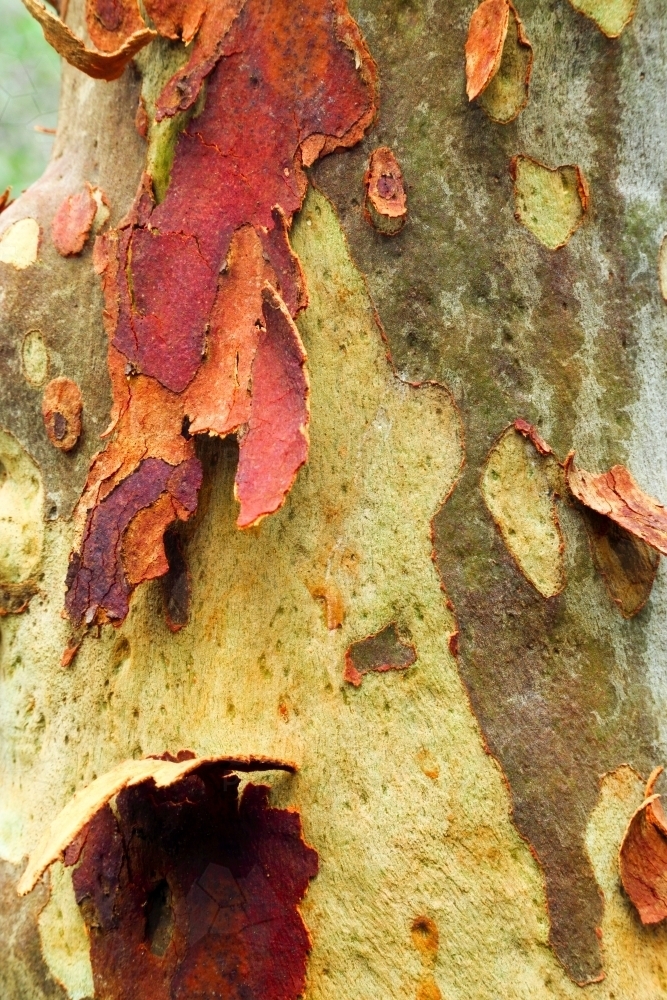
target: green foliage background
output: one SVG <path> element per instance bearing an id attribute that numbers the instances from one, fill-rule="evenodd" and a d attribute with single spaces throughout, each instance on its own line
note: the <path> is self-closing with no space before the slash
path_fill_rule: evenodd
<path id="1" fill-rule="evenodd" d="M 16 197 L 40 176 L 48 161 L 54 136 L 35 132 L 35 125 L 52 128 L 56 126 L 60 76 L 60 59 L 45 41 L 40 27 L 27 12 L 20 0 L 0 0 L 0 193 L 10 185 L 12 189 L 12 197 Z"/>

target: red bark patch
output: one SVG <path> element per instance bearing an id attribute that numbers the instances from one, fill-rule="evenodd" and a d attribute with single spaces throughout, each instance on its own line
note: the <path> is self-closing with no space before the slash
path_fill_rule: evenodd
<path id="1" fill-rule="evenodd" d="M 128 486 L 128 499 L 116 493 L 149 459 L 174 466 L 194 460 L 193 435 L 238 433 L 240 444 L 235 492 L 240 504 L 239 527 L 249 527 L 280 507 L 308 453 L 308 386 L 304 351 L 293 318 L 308 302 L 301 267 L 289 244 L 289 226 L 305 195 L 307 181 L 302 164 L 359 140 L 375 115 L 375 67 L 355 24 L 340 0 L 304 0 L 297 18 L 286 0 L 235 0 L 226 4 L 146 5 L 160 31 L 185 37 L 202 14 L 187 66 L 168 83 L 157 102 L 158 119 L 192 107 L 207 76 L 206 105 L 179 136 L 167 192 L 159 206 L 153 201 L 151 177 L 143 177 L 133 208 L 120 226 L 96 241 L 94 260 L 103 284 L 113 398 L 109 445 L 94 459 L 77 515 L 85 524 L 82 551 L 71 561 L 67 609 L 76 621 L 122 621 L 132 587 L 139 581 L 167 571 L 160 530 L 169 521 L 169 496 Z M 97 514 L 113 494 L 116 513 Z M 125 534 L 123 568 L 118 555 L 120 534 Z"/>
<path id="2" fill-rule="evenodd" d="M 174 467 L 162 460 L 150 458 L 140 463 L 137 469 L 124 479 L 93 509 L 88 520 L 81 552 L 71 556 L 67 579 L 66 610 L 76 624 L 119 622 L 125 618 L 129 609 L 129 597 L 133 587 L 143 580 L 164 574 L 168 567 L 161 536 L 168 525 L 177 520 L 187 520 L 196 508 L 197 493 L 201 483 L 201 466 L 197 459 L 189 459 Z M 135 520 L 144 513 L 142 533 L 134 533 L 135 546 L 127 556 L 134 568 L 140 563 L 143 567 L 142 574 L 133 573 L 129 580 L 123 558 L 124 541 Z M 161 534 L 157 537 L 151 530 L 153 520 L 158 522 Z"/>
<path id="3" fill-rule="evenodd" d="M 539 453 L 544 456 L 552 454 L 551 446 L 543 439 L 535 427 L 527 421 L 522 418 L 517 418 L 514 422 L 514 428 L 531 442 Z"/>
<path id="4" fill-rule="evenodd" d="M 499 68 L 509 24 L 510 6 L 508 0 L 484 0 L 473 13 L 470 23 L 465 49 L 466 63 L 467 95 L 469 100 L 475 99 L 487 86 Z"/>
<path id="5" fill-rule="evenodd" d="M 344 679 L 356 687 L 360 687 L 364 675 L 370 672 L 382 672 L 407 669 L 416 662 L 417 657 L 414 645 L 402 639 L 398 633 L 396 624 L 392 622 L 377 633 L 351 644 L 346 653 Z"/>
<path id="6" fill-rule="evenodd" d="M 96 1000 L 193 1000 L 219 996 L 239 1000 L 295 1000 L 304 990 L 310 939 L 298 907 L 318 869 L 317 853 L 303 842 L 300 817 L 296 812 L 269 808 L 266 786 L 247 785 L 239 800 L 238 778 L 222 763 L 206 764 L 165 789 L 148 783 L 123 789 L 117 796 L 114 811 L 105 804 L 87 826 L 73 878 L 75 892 L 89 935 Z"/>
<path id="7" fill-rule="evenodd" d="M 655 924 L 667 918 L 667 821 L 658 795 L 653 793 L 656 781 L 663 769 L 659 767 L 652 772 L 646 785 L 645 800 L 633 815 L 625 833 L 620 850 L 620 871 L 623 887 L 636 908 L 643 924 Z"/>
<path id="8" fill-rule="evenodd" d="M 88 183 L 83 190 L 64 199 L 53 218 L 51 228 L 53 242 L 56 249 L 62 256 L 68 256 L 80 253 L 88 239 L 94 221 L 98 206 L 93 194 L 93 187 Z"/>
<path id="9" fill-rule="evenodd" d="M 565 467 L 568 485 L 574 496 L 587 507 L 603 515 L 663 554 L 667 554 L 667 513 L 663 504 L 642 491 L 627 469 L 620 465 L 614 466 L 609 472 L 597 475 L 573 468 L 574 451 L 567 456 Z"/>
<path id="10" fill-rule="evenodd" d="M 407 217 L 407 204 L 401 169 L 392 150 L 387 147 L 380 147 L 371 154 L 368 168 L 363 179 L 366 189 L 366 198 L 365 207 L 367 216 L 376 229 L 387 235 L 395 235 L 403 226 Z"/>
<path id="11" fill-rule="evenodd" d="M 45 389 L 42 401 L 42 413 L 48 437 L 55 447 L 63 451 L 70 451 L 76 444 L 81 433 L 82 426 L 81 417 L 83 405 L 81 393 L 77 384 L 65 377 L 58 377 L 49 382 Z"/>

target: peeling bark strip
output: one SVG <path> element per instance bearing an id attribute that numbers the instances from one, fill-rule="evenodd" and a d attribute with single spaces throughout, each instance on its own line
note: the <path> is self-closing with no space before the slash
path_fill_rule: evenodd
<path id="1" fill-rule="evenodd" d="M 71 559 L 66 607 L 74 622 L 123 621 L 133 586 L 168 570 L 161 537 L 171 520 L 194 512 L 200 473 L 191 436 L 199 433 L 239 435 L 239 462 L 234 492 L 240 504 L 238 527 L 250 527 L 280 507 L 308 453 L 308 385 L 304 351 L 293 318 L 308 302 L 300 265 L 289 244 L 288 229 L 308 187 L 302 164 L 359 141 L 375 114 L 375 67 L 355 24 L 339 0 L 307 0 L 296 23 L 288 0 L 250 0 L 245 4 L 198 7 L 201 24 L 187 65 L 166 85 L 156 104 L 158 119 L 192 107 L 208 74 L 206 106 L 178 138 L 169 187 L 161 204 L 155 205 L 150 176 L 143 177 L 133 208 L 118 228 L 97 239 L 94 258 L 103 283 L 113 397 L 110 444 L 94 459 L 77 515 L 86 524 L 81 552 Z M 170 502 L 171 491 L 162 484 L 169 467 L 186 468 L 192 489 L 187 504 Z M 174 10 L 169 32 L 193 31 L 188 6 Z"/>
<path id="2" fill-rule="evenodd" d="M 29 13 L 40 23 L 46 40 L 68 63 L 95 79 L 114 80 L 119 78 L 133 57 L 157 35 L 154 31 L 145 26 L 136 31 L 115 51 L 101 53 L 87 48 L 82 40 L 75 36 L 65 24 L 36 0 L 22 0 Z"/>
<path id="3" fill-rule="evenodd" d="M 508 29 L 510 10 L 508 0 L 483 0 L 472 15 L 465 47 L 467 85 L 466 90 L 469 101 L 474 100 L 488 85 L 500 66 L 504 44 Z"/>
<path id="4" fill-rule="evenodd" d="M 626 468 L 617 464 L 609 472 L 598 475 L 574 468 L 574 451 L 566 459 L 565 467 L 568 485 L 576 498 L 587 507 L 605 516 L 664 555 L 667 555 L 667 512 L 663 504 L 643 492 Z"/>
<path id="5" fill-rule="evenodd" d="M 417 659 L 416 650 L 413 644 L 405 641 L 399 635 L 396 624 L 392 622 L 377 633 L 351 644 L 346 653 L 344 679 L 356 687 L 360 687 L 364 675 L 370 672 L 384 672 L 392 670 L 403 670 L 413 665 Z"/>
<path id="6" fill-rule="evenodd" d="M 176 757 L 126 762 L 79 793 L 54 823 L 55 839 L 19 882 L 20 893 L 30 890 L 44 865 L 62 854 L 66 865 L 78 865 L 73 874 L 75 894 L 89 932 L 95 996 L 100 1000 L 174 1000 L 207 996 L 254 997 L 266 1000 L 295 1000 L 303 992 L 310 938 L 297 907 L 318 870 L 317 853 L 303 841 L 300 817 L 297 812 L 269 808 L 267 786 L 247 785 L 239 801 L 237 771 L 293 769 L 292 765 L 264 759 L 196 758 L 186 750 Z M 113 811 L 108 802 L 115 795 Z"/>
<path id="7" fill-rule="evenodd" d="M 654 786 L 664 767 L 657 767 L 650 776 L 646 785 L 644 801 L 631 818 L 621 845 L 619 859 L 620 873 L 623 887 L 638 911 L 642 923 L 646 925 L 658 923 L 667 917 L 667 822 L 658 793 L 654 795 Z"/>

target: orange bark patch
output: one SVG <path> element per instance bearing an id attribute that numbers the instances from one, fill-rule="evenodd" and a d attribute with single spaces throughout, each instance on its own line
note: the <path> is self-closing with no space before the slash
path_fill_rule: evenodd
<path id="1" fill-rule="evenodd" d="M 574 451 L 566 459 L 565 468 L 568 485 L 574 496 L 587 507 L 603 515 L 663 554 L 667 554 L 667 513 L 663 504 L 642 491 L 627 469 L 620 465 L 614 466 L 609 472 L 598 475 L 574 468 Z"/>
<path id="2" fill-rule="evenodd" d="M 173 39 L 182 38 L 187 45 L 194 37 L 208 12 L 219 8 L 226 4 L 209 0 L 145 0 L 145 10 L 153 22 L 160 35 Z"/>
<path id="3" fill-rule="evenodd" d="M 365 205 L 367 217 L 377 229 L 387 235 L 395 235 L 403 226 L 407 217 L 407 204 L 401 169 L 393 152 L 387 147 L 378 147 L 371 155 L 368 167 L 364 177 L 364 182 L 366 189 L 366 201 Z"/>
<path id="4" fill-rule="evenodd" d="M 0 196 L 0 214 L 6 208 L 7 208 L 10 202 L 11 189 L 9 186 Z"/>
<path id="5" fill-rule="evenodd" d="M 364 675 L 370 672 L 382 672 L 407 669 L 416 662 L 417 657 L 414 645 L 404 640 L 399 636 L 396 625 L 392 622 L 377 633 L 351 644 L 346 653 L 344 679 L 356 687 L 361 685 Z"/>
<path id="6" fill-rule="evenodd" d="M 652 772 L 647 783 L 644 801 L 632 816 L 621 844 L 619 862 L 621 879 L 624 889 L 636 908 L 643 924 L 656 924 L 667 917 L 667 821 L 658 795 L 653 793 L 656 781 L 663 769 L 659 767 Z"/>
<path id="7" fill-rule="evenodd" d="M 156 33 L 144 25 L 136 30 L 114 51 L 100 52 L 86 48 L 84 42 L 79 38 L 54 14 L 49 11 L 37 0 L 22 0 L 29 13 L 40 23 L 46 40 L 65 60 L 76 68 L 95 79 L 114 80 L 120 77 L 128 64 L 138 51 L 156 37 Z"/>
<path id="8" fill-rule="evenodd" d="M 508 29 L 510 10 L 509 0 L 484 0 L 474 11 L 471 19 L 465 48 L 466 64 L 467 96 L 470 101 L 474 99 L 484 90 L 498 70 L 502 58 L 503 48 Z"/>
<path id="9" fill-rule="evenodd" d="M 137 0 L 86 0 L 86 24 L 93 44 L 103 52 L 113 52 L 121 46 L 135 33 L 147 29 L 140 12 Z"/>
<path id="10" fill-rule="evenodd" d="M 58 377 L 49 382 L 45 389 L 42 401 L 42 414 L 49 439 L 54 446 L 63 451 L 70 451 L 76 444 L 81 433 L 82 426 L 81 417 L 83 404 L 80 389 L 72 380 L 64 377 Z"/>
<path id="11" fill-rule="evenodd" d="M 93 194 L 93 187 L 88 183 L 83 190 L 75 194 L 67 196 L 61 204 L 52 221 L 51 229 L 53 242 L 56 249 L 62 256 L 68 256 L 80 253 L 88 239 L 94 221 L 98 206 Z"/>

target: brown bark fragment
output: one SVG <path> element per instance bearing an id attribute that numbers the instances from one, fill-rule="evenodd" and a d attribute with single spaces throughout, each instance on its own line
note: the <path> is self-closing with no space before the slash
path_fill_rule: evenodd
<path id="1" fill-rule="evenodd" d="M 93 193 L 92 185 L 87 184 L 81 192 L 67 196 L 61 204 L 52 221 L 51 230 L 53 242 L 56 249 L 62 256 L 71 256 L 80 253 L 88 239 L 96 214 L 98 206 Z"/>
<path id="2" fill-rule="evenodd" d="M 394 235 L 402 229 L 407 217 L 407 204 L 401 169 L 392 150 L 387 147 L 379 147 L 372 152 L 364 178 L 364 183 L 366 190 L 365 211 L 368 219 L 376 229 L 386 235 Z"/>
<path id="3" fill-rule="evenodd" d="M 642 610 L 648 600 L 658 569 L 660 556 L 657 551 L 610 519 L 591 510 L 586 512 L 586 523 L 593 560 L 604 581 L 607 592 L 625 618 L 631 618 Z"/>
<path id="4" fill-rule="evenodd" d="M 11 189 L 9 186 L 0 196 L 0 214 L 6 208 L 7 208 L 10 202 Z"/>
<path id="5" fill-rule="evenodd" d="M 345 655 L 345 663 L 344 680 L 356 687 L 361 685 L 364 675 L 370 672 L 384 672 L 392 670 L 403 670 L 413 665 L 417 659 L 416 649 L 412 643 L 406 641 L 400 637 L 396 624 L 392 622 L 376 633 L 351 644 Z"/>
<path id="6" fill-rule="evenodd" d="M 574 468 L 574 451 L 567 456 L 565 467 L 568 486 L 576 498 L 587 507 L 603 515 L 662 554 L 667 554 L 667 513 L 663 504 L 642 491 L 627 469 L 620 465 L 614 466 L 609 472 L 596 475 Z"/>
<path id="7" fill-rule="evenodd" d="M 655 784 L 664 767 L 657 767 L 649 777 L 646 787 L 644 801 L 631 818 L 621 845 L 619 859 L 620 873 L 623 887 L 637 910 L 643 924 L 648 925 L 657 923 L 667 918 L 667 822 L 659 794 L 654 794 Z"/>
<path id="8" fill-rule="evenodd" d="M 164 547 L 168 563 L 168 571 L 161 580 L 165 617 L 168 628 L 173 632 L 177 632 L 188 624 L 191 589 L 191 583 L 190 574 L 183 550 L 183 543 L 180 537 L 174 532 L 167 531 L 164 538 Z"/>
<path id="9" fill-rule="evenodd" d="M 22 0 L 29 12 L 41 25 L 46 41 L 71 65 L 95 79 L 114 80 L 119 78 L 127 65 L 136 54 L 156 36 L 155 32 L 146 27 L 138 29 L 115 51 L 103 53 L 87 48 L 82 40 L 73 34 L 64 22 L 45 8 L 38 0 Z"/>
<path id="10" fill-rule="evenodd" d="M 63 451 L 70 451 L 76 444 L 80 436 L 82 428 L 81 418 L 83 403 L 79 387 L 71 380 L 65 377 L 59 377 L 50 381 L 45 388 L 42 403 L 42 414 L 49 439 L 54 446 Z"/>
<path id="11" fill-rule="evenodd" d="M 499 68 L 508 27 L 510 12 L 509 0 L 483 0 L 472 15 L 465 47 L 467 85 L 466 90 L 469 101 L 476 98 L 487 86 Z"/>

